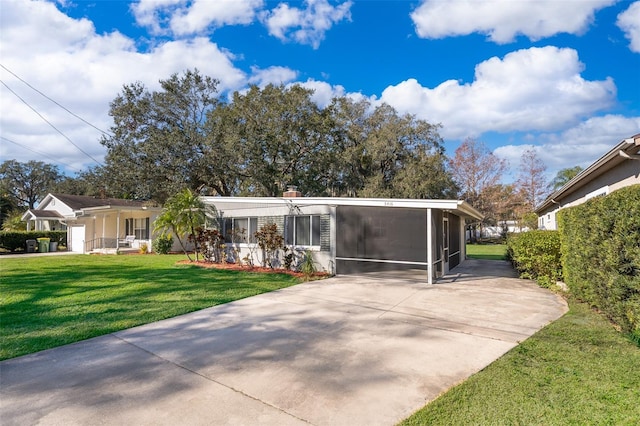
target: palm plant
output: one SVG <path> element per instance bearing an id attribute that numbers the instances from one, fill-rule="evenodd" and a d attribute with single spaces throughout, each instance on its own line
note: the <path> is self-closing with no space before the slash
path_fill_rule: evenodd
<path id="1" fill-rule="evenodd" d="M 213 208 L 205 205 L 196 193 L 187 188 L 170 197 L 165 204 L 162 213 L 158 216 L 154 222 L 154 232 L 160 232 L 162 236 L 175 235 L 183 251 L 190 261 L 192 260 L 187 249 L 186 243 L 190 236 L 196 235 L 196 228 L 205 226 L 208 217 L 216 217 L 209 211 Z M 193 239 L 195 246 L 195 251 L 196 261 L 200 259 L 198 257 L 199 249 L 197 239 Z"/>

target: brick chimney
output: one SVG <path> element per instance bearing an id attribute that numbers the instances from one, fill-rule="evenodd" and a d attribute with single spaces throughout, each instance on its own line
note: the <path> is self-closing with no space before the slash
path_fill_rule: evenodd
<path id="1" fill-rule="evenodd" d="M 287 190 L 283 193 L 283 197 L 288 198 L 302 197 L 302 192 L 298 191 L 297 187 L 293 185 L 288 185 Z"/>

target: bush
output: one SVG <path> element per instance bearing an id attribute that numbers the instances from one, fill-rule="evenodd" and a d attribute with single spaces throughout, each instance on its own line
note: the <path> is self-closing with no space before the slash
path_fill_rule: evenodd
<path id="1" fill-rule="evenodd" d="M 536 279 L 541 286 L 548 287 L 553 284 L 562 277 L 561 258 L 560 236 L 557 231 L 543 231 L 537 230 L 516 234 L 512 234 L 507 238 L 508 255 L 514 266 L 519 272 L 522 278 Z"/>
<path id="2" fill-rule="evenodd" d="M 605 197 L 593 199 L 581 205 L 562 210 L 559 214 L 559 226 L 562 242 L 562 263 L 566 282 L 572 294 L 602 311 L 608 318 L 617 324 L 635 340 L 640 340 L 640 213 L 640 184 L 620 189 Z"/>
<path id="3" fill-rule="evenodd" d="M 24 250 L 26 245 L 26 241 L 31 239 L 36 240 L 39 238 L 49 238 L 51 242 L 56 242 L 60 245 L 66 245 L 67 237 L 67 231 L 0 231 L 0 247 L 13 252 L 20 250 Z"/>
<path id="4" fill-rule="evenodd" d="M 173 238 L 168 235 L 164 236 L 159 236 L 153 240 L 152 245 L 153 251 L 158 254 L 168 254 L 171 249 L 173 245 Z"/>

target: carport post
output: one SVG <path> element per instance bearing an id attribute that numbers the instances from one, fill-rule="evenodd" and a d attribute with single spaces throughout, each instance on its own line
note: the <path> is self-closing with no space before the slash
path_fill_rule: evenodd
<path id="1" fill-rule="evenodd" d="M 428 284 L 431 285 L 433 284 L 433 261 L 432 238 L 432 209 L 427 207 L 427 260 Z"/>

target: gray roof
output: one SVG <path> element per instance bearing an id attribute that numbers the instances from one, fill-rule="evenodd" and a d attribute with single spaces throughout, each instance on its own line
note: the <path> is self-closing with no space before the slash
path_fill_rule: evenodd
<path id="1" fill-rule="evenodd" d="M 34 219 L 64 219 L 64 217 L 57 212 L 58 211 L 50 210 L 43 210 L 31 209 L 27 211 L 32 215 Z"/>
<path id="2" fill-rule="evenodd" d="M 144 202 L 140 201 L 111 198 L 101 198 L 88 196 L 72 195 L 52 193 L 50 195 L 61 201 L 74 210 L 79 210 L 87 208 L 105 207 L 134 207 L 139 208 L 143 207 Z"/>

